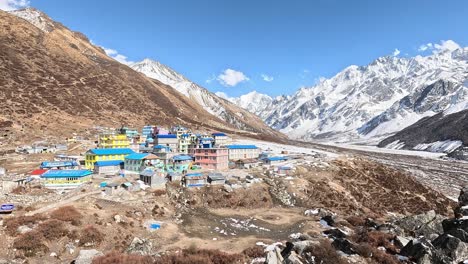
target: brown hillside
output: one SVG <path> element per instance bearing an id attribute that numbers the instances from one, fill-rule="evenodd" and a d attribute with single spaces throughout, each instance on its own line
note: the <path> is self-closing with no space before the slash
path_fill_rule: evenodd
<path id="1" fill-rule="evenodd" d="M 203 128 L 272 139 L 282 136 L 265 125 L 259 118 L 231 105 L 229 109 L 243 118 L 243 131 L 210 114 L 197 104 L 170 87 L 142 75 L 108 57 L 101 48 L 92 45 L 83 34 L 71 31 L 59 23 L 54 22 L 44 14 L 45 19 L 50 20 L 52 26 L 45 32 L 25 20 L 0 10 L 0 102 L 0 123 L 8 126 L 10 131 L 38 131 L 51 133 L 68 131 L 72 128 L 98 125 L 118 126 L 122 124 L 133 126 L 140 126 L 146 123 L 154 123 L 164 125 L 180 124 L 195 128 Z"/>

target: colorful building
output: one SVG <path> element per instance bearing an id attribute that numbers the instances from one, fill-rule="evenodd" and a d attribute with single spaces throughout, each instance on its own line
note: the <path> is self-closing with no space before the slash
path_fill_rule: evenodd
<path id="1" fill-rule="evenodd" d="M 94 167 L 94 172 L 95 174 L 114 175 L 120 172 L 123 167 L 124 163 L 124 161 L 122 160 L 108 160 L 104 161 L 99 161 L 95 162 Z"/>
<path id="2" fill-rule="evenodd" d="M 189 152 L 189 148 L 192 142 L 192 139 L 191 134 L 181 134 L 179 135 L 178 136 L 178 152 L 188 154 Z"/>
<path id="3" fill-rule="evenodd" d="M 169 134 L 165 135 L 157 135 L 154 144 L 157 145 L 161 145 L 169 147 L 173 150 L 177 150 L 178 148 L 178 140 L 177 135 L 173 134 Z"/>
<path id="4" fill-rule="evenodd" d="M 214 133 L 212 133 L 212 137 L 213 135 L 215 145 L 218 147 L 224 146 L 231 143 L 231 139 L 224 133 L 218 132 Z"/>
<path id="5" fill-rule="evenodd" d="M 127 148 L 130 146 L 130 142 L 128 139 L 126 134 L 104 134 L 99 136 L 98 147 L 101 148 L 109 149 L 118 148 Z"/>
<path id="6" fill-rule="evenodd" d="M 50 170 L 41 175 L 44 181 L 44 185 L 46 188 L 57 189 L 71 189 L 76 188 L 85 183 L 90 181 L 92 172 L 88 170 Z"/>
<path id="7" fill-rule="evenodd" d="M 75 161 L 45 161 L 41 163 L 40 168 L 43 169 L 74 169 L 74 168 L 79 166 L 79 163 Z"/>
<path id="8" fill-rule="evenodd" d="M 125 170 L 136 172 L 140 172 L 146 168 L 147 167 L 153 167 L 162 168 L 163 166 L 161 159 L 157 156 L 153 154 L 147 153 L 134 153 L 125 157 Z"/>
<path id="9" fill-rule="evenodd" d="M 204 169 L 223 170 L 228 169 L 228 148 L 200 148 L 195 150 L 195 163 L 200 166 Z"/>
<path id="10" fill-rule="evenodd" d="M 152 125 L 147 125 L 142 128 L 142 136 L 146 138 L 148 138 L 152 137 L 152 134 L 156 132 L 155 129 L 156 127 Z"/>
<path id="11" fill-rule="evenodd" d="M 233 160 L 235 161 L 245 159 L 253 159 L 258 158 L 260 154 L 260 150 L 257 146 L 253 145 L 227 145 L 228 150 L 229 154 L 229 160 Z"/>
<path id="12" fill-rule="evenodd" d="M 128 148 L 113 148 L 109 149 L 91 149 L 86 153 L 85 158 L 85 167 L 90 170 L 93 170 L 95 162 L 99 161 L 103 161 L 118 160 L 123 161 L 127 155 L 134 153 L 134 151 Z"/>
<path id="13" fill-rule="evenodd" d="M 184 180 L 183 180 L 186 187 L 202 187 L 206 185 L 206 176 L 205 176 L 201 173 L 189 173 L 184 176 Z"/>
<path id="14" fill-rule="evenodd" d="M 178 172 L 185 173 L 192 169 L 193 161 L 193 157 L 188 155 L 182 154 L 181 155 L 177 155 L 173 157 L 172 156 L 171 162 L 165 167 L 167 167 L 167 171 L 172 172 Z"/>

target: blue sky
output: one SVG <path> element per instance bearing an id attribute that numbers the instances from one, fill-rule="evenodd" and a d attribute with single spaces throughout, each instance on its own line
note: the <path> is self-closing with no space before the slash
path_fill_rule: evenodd
<path id="1" fill-rule="evenodd" d="M 254 90 L 272 95 L 290 94 L 302 86 L 311 86 L 321 77 L 330 77 L 351 64 L 365 65 L 380 56 L 391 55 L 397 49 L 402 52 L 398 56 L 413 56 L 420 53 L 419 46 L 428 43 L 439 43 L 443 40 L 453 40 L 463 47 L 468 45 L 468 0 L 429 1 L 411 0 L 376 1 L 372 0 L 292 0 L 288 1 L 242 0 L 197 0 L 145 1 L 86 0 L 74 1 L 52 0 L 31 0 L 30 5 L 46 12 L 49 16 L 74 30 L 82 32 L 97 44 L 116 51 L 130 61 L 138 61 L 148 57 L 168 65 L 192 80 L 213 91 L 222 91 L 233 97 Z M 2 1 L 21 2 L 26 0 L 0 0 L 0 7 Z"/>

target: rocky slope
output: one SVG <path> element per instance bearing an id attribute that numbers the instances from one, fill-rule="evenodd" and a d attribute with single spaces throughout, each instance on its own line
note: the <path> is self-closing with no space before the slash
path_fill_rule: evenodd
<path id="1" fill-rule="evenodd" d="M 448 114 L 440 113 L 433 116 L 424 118 L 412 125 L 400 131 L 394 135 L 385 139 L 379 143 L 379 147 L 384 147 L 402 149 L 400 148 L 408 149 L 425 150 L 437 152 L 446 152 L 450 153 L 460 147 L 468 145 L 468 110 L 464 110 L 459 112 Z"/>
<path id="2" fill-rule="evenodd" d="M 341 141 L 381 138 L 392 134 L 414 123 L 424 117 L 434 115 L 443 111 L 459 111 L 467 108 L 468 76 L 468 48 L 460 48 L 455 50 L 442 50 L 428 56 L 417 56 L 413 58 L 402 58 L 389 56 L 379 58 L 367 66 L 350 66 L 331 78 L 324 80 L 311 88 L 302 88 L 292 95 L 281 97 L 266 106 L 263 111 L 255 108 L 255 113 L 264 119 L 268 125 L 297 139 L 321 139 Z"/>
<path id="3" fill-rule="evenodd" d="M 275 99 L 274 99 L 269 96 L 265 94 L 258 93 L 257 91 L 253 91 L 247 94 L 243 95 L 239 97 L 229 97 L 225 95 L 227 94 L 221 93 L 215 93 L 219 96 L 230 101 L 235 104 L 244 109 L 261 117 L 264 112 L 270 105 Z"/>
<path id="4" fill-rule="evenodd" d="M 154 123 L 164 125 L 179 123 L 185 126 L 247 134 L 258 137 L 277 138 L 282 136 L 269 128 L 253 115 L 230 105 L 220 98 L 221 104 L 232 115 L 228 117 L 220 114 L 216 116 L 209 112 L 196 101 L 183 95 L 173 88 L 159 81 L 148 78 L 130 68 L 108 57 L 102 49 L 93 45 L 83 34 L 72 31 L 59 23 L 55 22 L 38 10 L 28 9 L 7 13 L 0 10 L 0 36 L 3 40 L 0 44 L 0 98 L 3 103 L 0 106 L 0 124 L 9 124 L 8 131 L 36 132 L 56 134 L 98 124 L 117 126 L 124 124 L 139 126 L 145 123 Z"/>

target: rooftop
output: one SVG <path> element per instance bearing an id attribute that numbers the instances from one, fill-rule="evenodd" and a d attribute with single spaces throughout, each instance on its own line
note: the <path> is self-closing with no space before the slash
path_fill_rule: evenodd
<path id="1" fill-rule="evenodd" d="M 149 155 L 149 153 L 133 153 L 125 157 L 125 159 L 132 160 L 141 160 L 145 158 L 145 157 Z"/>
<path id="2" fill-rule="evenodd" d="M 124 161 L 120 160 L 111 160 L 107 161 L 96 161 L 95 164 L 96 165 L 100 167 L 109 166 L 113 166 L 122 165 Z"/>
<path id="3" fill-rule="evenodd" d="M 80 165 L 75 161 L 45 161 L 41 163 L 40 167 L 43 168 L 64 167 L 68 167 L 77 166 Z"/>
<path id="4" fill-rule="evenodd" d="M 257 146 L 253 145 L 227 145 L 226 147 L 229 149 L 257 149 Z"/>
<path id="5" fill-rule="evenodd" d="M 122 155 L 131 154 L 135 152 L 131 149 L 127 148 L 115 148 L 111 149 L 91 149 L 88 151 L 96 155 Z"/>
<path id="6" fill-rule="evenodd" d="M 177 135 L 173 134 L 169 134 L 165 135 L 157 135 L 157 138 L 177 138 Z"/>
<path id="7" fill-rule="evenodd" d="M 48 171 L 41 176 L 44 178 L 58 178 L 77 177 L 82 177 L 87 176 L 92 174 L 92 172 L 88 170 L 50 170 Z"/>
<path id="8" fill-rule="evenodd" d="M 213 135 L 211 136 L 228 136 L 224 133 L 220 132 L 216 132 L 211 134 Z"/>
<path id="9" fill-rule="evenodd" d="M 177 155 L 173 157 L 173 160 L 176 161 L 182 161 L 193 160 L 193 157 L 188 155 L 183 155 L 184 154 L 180 155 Z"/>

